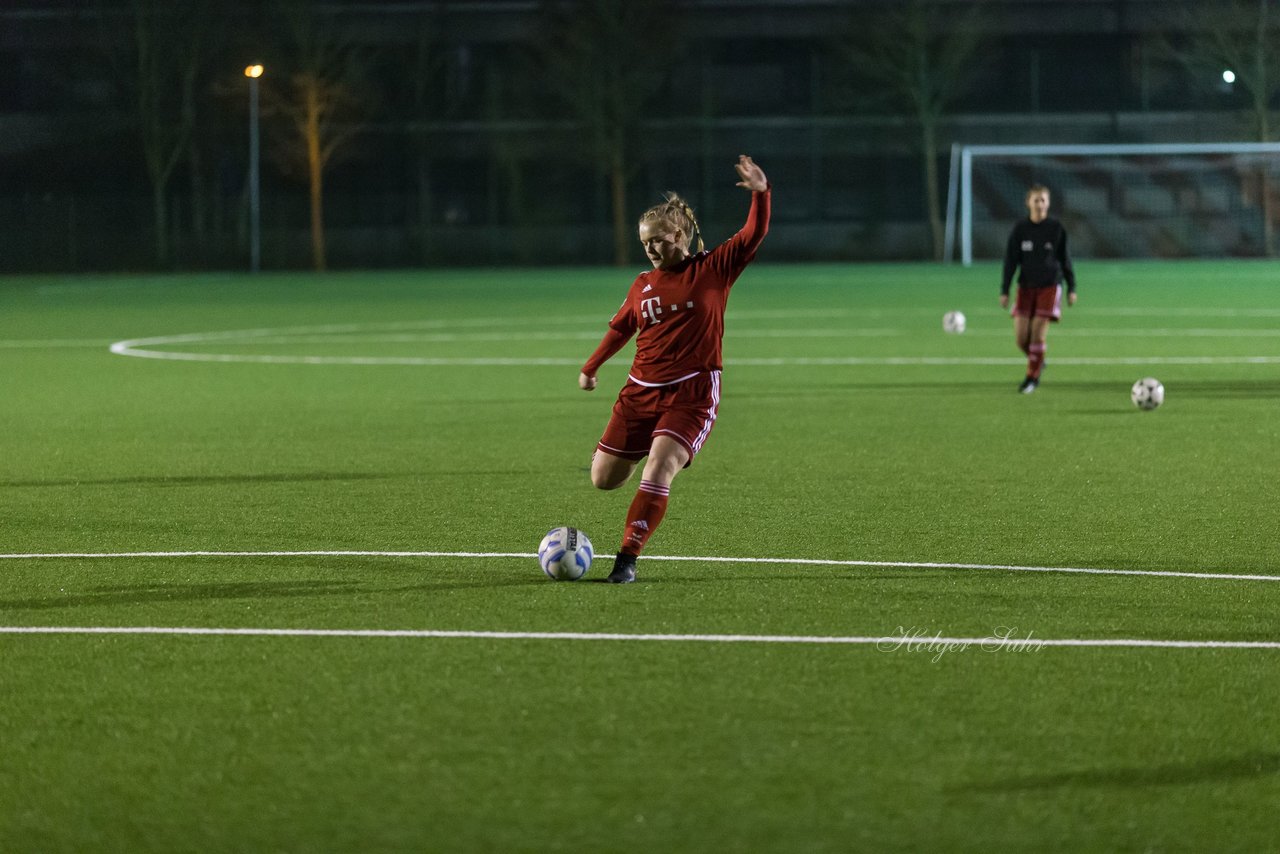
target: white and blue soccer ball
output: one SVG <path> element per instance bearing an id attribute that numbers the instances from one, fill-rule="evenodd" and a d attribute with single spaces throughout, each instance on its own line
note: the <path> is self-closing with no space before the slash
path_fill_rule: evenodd
<path id="1" fill-rule="evenodd" d="M 1131 399 L 1135 406 L 1143 410 L 1153 410 L 1163 403 L 1165 392 L 1164 387 L 1158 379 L 1151 377 L 1147 377 L 1137 381 L 1131 388 Z"/>
<path id="2" fill-rule="evenodd" d="M 558 527 L 548 532 L 539 545 L 538 557 L 541 568 L 549 578 L 559 581 L 566 580 L 570 581 L 579 579 L 587 572 L 592 562 L 594 554 L 593 546 L 585 533 L 575 527 Z"/>
<path id="3" fill-rule="evenodd" d="M 966 328 L 966 319 L 964 314 L 959 311 L 949 311 L 944 315 L 942 323 L 945 332 L 953 334 L 959 334 L 964 332 Z"/>

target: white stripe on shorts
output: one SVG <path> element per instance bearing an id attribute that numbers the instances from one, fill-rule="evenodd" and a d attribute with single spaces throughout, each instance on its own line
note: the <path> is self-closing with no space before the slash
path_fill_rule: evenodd
<path id="1" fill-rule="evenodd" d="M 710 374 L 712 385 L 712 403 L 707 412 L 707 417 L 701 430 L 693 444 L 693 450 L 695 454 L 699 451 L 709 434 L 717 415 L 717 411 L 720 400 L 720 370 L 712 370 Z"/>

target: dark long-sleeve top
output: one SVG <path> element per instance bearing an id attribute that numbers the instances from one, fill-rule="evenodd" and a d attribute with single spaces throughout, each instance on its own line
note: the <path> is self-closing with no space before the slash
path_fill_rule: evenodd
<path id="1" fill-rule="evenodd" d="M 1015 225 L 1009 237 L 1004 262 L 1001 289 L 1002 294 L 1009 293 L 1015 270 L 1020 269 L 1018 284 L 1023 287 L 1051 287 L 1065 281 L 1069 293 L 1075 293 L 1076 283 L 1065 229 L 1057 219 L 1048 217 L 1036 224 L 1025 217 Z"/>

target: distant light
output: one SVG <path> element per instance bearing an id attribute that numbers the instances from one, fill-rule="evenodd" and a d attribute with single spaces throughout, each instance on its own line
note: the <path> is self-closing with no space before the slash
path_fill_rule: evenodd
<path id="1" fill-rule="evenodd" d="M 1222 72 L 1222 80 L 1228 84 L 1233 84 L 1237 78 L 1233 70 L 1227 69 Z"/>
<path id="2" fill-rule="evenodd" d="M 258 63 L 254 65 L 251 65 L 245 68 L 244 73 L 246 77 L 253 78 L 257 78 L 262 76 L 264 72 L 264 67 Z"/>

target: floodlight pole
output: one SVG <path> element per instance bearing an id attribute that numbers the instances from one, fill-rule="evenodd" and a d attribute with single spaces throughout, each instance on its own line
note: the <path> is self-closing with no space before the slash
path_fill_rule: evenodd
<path id="1" fill-rule="evenodd" d="M 249 168 L 248 187 L 249 193 L 250 271 L 256 273 L 260 271 L 261 261 L 260 216 L 259 97 L 258 78 L 263 74 L 263 65 L 250 65 L 244 72 L 249 81 Z"/>

